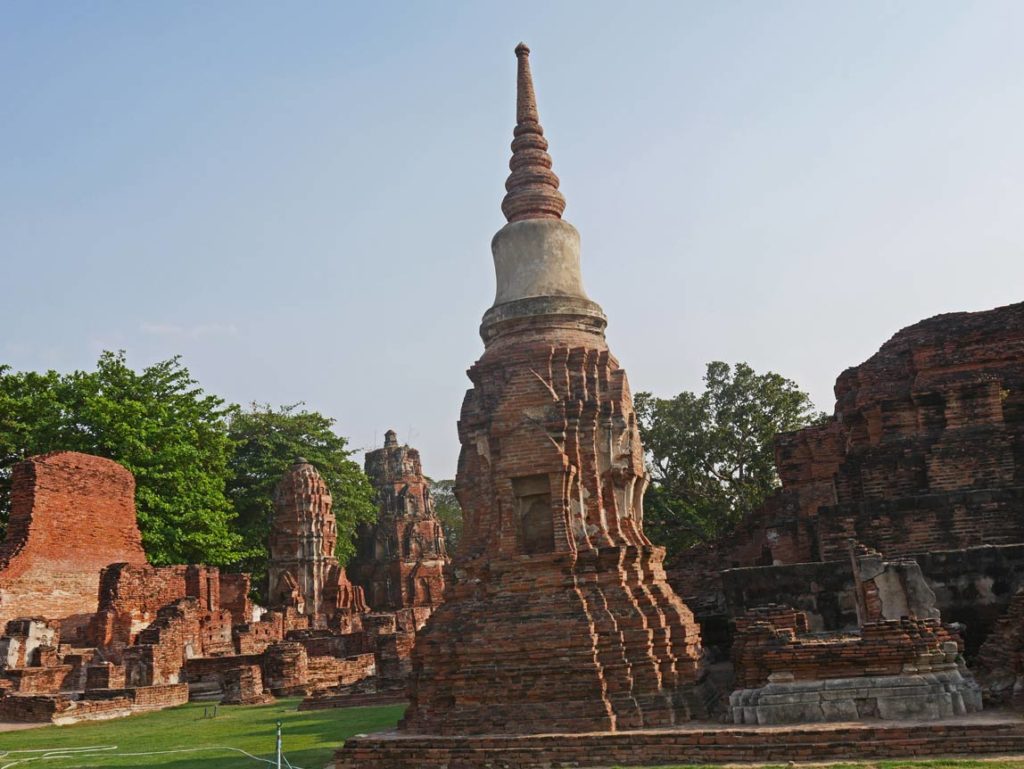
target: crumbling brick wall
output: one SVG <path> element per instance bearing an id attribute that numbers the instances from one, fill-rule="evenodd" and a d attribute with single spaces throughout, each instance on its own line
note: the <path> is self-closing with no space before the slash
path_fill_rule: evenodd
<path id="1" fill-rule="evenodd" d="M 85 690 L 99 689 L 116 689 L 125 687 L 125 671 L 124 666 L 108 662 L 101 662 L 89 666 L 86 671 Z"/>
<path id="2" fill-rule="evenodd" d="M 400 445 L 394 430 L 385 433 L 385 447 L 368 452 L 365 459 L 365 470 L 377 491 L 379 508 L 377 522 L 360 527 L 356 555 L 346 569 L 353 582 L 363 588 L 367 602 L 374 611 L 398 610 L 408 607 L 434 607 L 442 602 L 445 584 L 444 573 L 448 560 L 441 523 L 435 514 L 429 483 L 423 474 L 418 450 L 407 445 Z"/>
<path id="3" fill-rule="evenodd" d="M 753 511 L 731 532 L 715 542 L 675 555 L 669 569 L 673 585 L 691 604 L 703 623 L 744 608 L 731 605 L 721 574 L 727 569 L 781 567 L 813 562 L 837 564 L 847 560 L 847 542 L 852 538 L 880 551 L 888 559 L 989 546 L 1005 547 L 1024 540 L 1024 404 L 1024 302 L 982 312 L 939 315 L 899 331 L 866 362 L 843 372 L 837 380 L 835 413 L 827 422 L 776 437 L 775 455 L 782 488 L 759 509 Z M 942 603 L 945 592 L 959 589 L 955 581 L 934 585 Z"/>
<path id="4" fill-rule="evenodd" d="M 148 686 L 181 682 L 181 672 L 187 659 L 201 655 L 201 612 L 196 598 L 183 598 L 159 610 L 156 620 L 139 635 L 136 644 L 126 649 L 124 655 L 127 682 L 129 686 Z"/>
<path id="5" fill-rule="evenodd" d="M 240 654 L 260 654 L 270 645 L 283 639 L 286 631 L 284 623 L 284 615 L 278 612 L 268 612 L 262 616 L 258 622 L 251 622 L 233 627 L 233 632 L 236 650 Z"/>
<path id="6" fill-rule="evenodd" d="M 58 665 L 49 667 L 28 667 L 3 671 L 3 677 L 13 684 L 12 691 L 23 694 L 47 694 L 75 688 L 73 684 L 76 671 L 72 665 Z"/>
<path id="7" fill-rule="evenodd" d="M 262 663 L 264 686 L 278 696 L 305 695 L 308 678 L 308 656 L 304 647 L 300 643 L 283 641 L 273 644 L 264 651 Z"/>
<path id="8" fill-rule="evenodd" d="M 1018 708 L 1024 708 L 1024 588 L 1015 594 L 1004 616 L 999 620 L 979 652 L 976 664 L 976 675 L 983 688 L 986 700 L 994 704 L 1012 704 Z"/>
<path id="9" fill-rule="evenodd" d="M 206 612 L 206 622 L 210 632 L 203 647 L 209 647 L 211 653 L 226 653 L 230 645 L 230 627 L 225 631 L 223 626 L 231 621 L 221 619 L 220 588 L 226 576 L 232 577 L 228 584 L 243 578 L 239 584 L 247 580 L 247 575 L 220 575 L 218 568 L 198 565 L 181 565 L 162 567 L 117 563 L 107 567 L 101 572 L 98 613 L 89 621 L 85 634 L 88 643 L 102 649 L 109 659 L 118 659 L 123 650 L 134 643 L 139 633 L 155 621 L 160 610 L 179 599 L 187 597 L 195 598 L 198 610 Z M 232 593 L 231 598 L 237 608 L 239 598 Z M 218 632 L 224 637 L 217 642 L 214 637 Z M 217 632 L 211 623 L 220 623 Z"/>
<path id="10" fill-rule="evenodd" d="M 251 589 L 251 578 L 249 574 L 243 573 L 230 573 L 220 572 L 219 580 L 220 607 L 231 611 L 233 625 L 238 625 L 250 622 L 253 615 L 253 607 L 249 596 Z"/>
<path id="11" fill-rule="evenodd" d="M 52 649 L 59 644 L 60 634 L 58 624 L 54 621 L 48 621 L 42 618 L 20 618 L 8 621 L 2 635 L 0 635 L 0 670 L 38 665 L 42 664 L 40 657 L 41 649 Z"/>
<path id="12" fill-rule="evenodd" d="M 146 559 L 137 525 L 134 500 L 135 482 L 131 472 L 111 460 L 75 452 L 56 452 L 26 459 L 13 468 L 10 519 L 6 538 L 0 546 L 0 628 L 9 620 L 29 615 L 64 620 L 65 633 L 82 626 L 96 610 L 100 570 L 116 561 L 144 566 Z"/>
<path id="13" fill-rule="evenodd" d="M 257 704 L 268 700 L 268 695 L 264 690 L 261 670 L 259 665 L 248 664 L 231 668 L 225 671 L 223 678 L 224 697 L 221 701 L 225 704 Z"/>
<path id="14" fill-rule="evenodd" d="M 807 616 L 788 607 L 773 606 L 754 609 L 737 623 L 737 634 L 732 653 L 736 688 L 752 688 L 764 685 L 773 674 L 785 673 L 788 680 L 821 681 L 831 679 L 900 675 L 908 665 L 923 670 L 950 664 L 948 643 L 959 649 L 959 638 L 934 619 L 919 620 L 907 619 L 866 623 L 858 633 L 820 635 L 806 634 Z"/>

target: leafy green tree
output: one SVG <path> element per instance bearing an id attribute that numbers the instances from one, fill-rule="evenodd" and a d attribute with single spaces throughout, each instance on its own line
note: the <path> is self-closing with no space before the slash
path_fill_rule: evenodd
<path id="1" fill-rule="evenodd" d="M 347 448 L 347 440 L 334 432 L 335 421 L 317 412 L 305 410 L 302 403 L 276 409 L 264 404 L 253 403 L 247 410 L 238 410 L 231 415 L 227 431 L 236 448 L 230 460 L 231 477 L 226 491 L 238 514 L 238 526 L 244 540 L 244 556 L 239 565 L 254 575 L 254 585 L 262 585 L 268 553 L 267 546 L 273 512 L 273 498 L 276 485 L 297 457 L 301 456 L 313 464 L 325 480 L 333 500 L 332 509 L 337 519 L 338 539 L 336 554 L 344 564 L 354 552 L 353 536 L 359 523 L 376 520 L 375 491 L 360 466 L 351 459 L 353 451 Z"/>
<path id="2" fill-rule="evenodd" d="M 241 556 L 241 539 L 232 529 L 233 510 L 224 492 L 233 445 L 226 432 L 226 420 L 235 410 L 220 398 L 204 393 L 177 356 L 137 372 L 130 368 L 123 353 L 103 352 L 94 371 L 76 371 L 69 374 L 12 372 L 9 367 L 0 368 L 0 517 L 5 523 L 10 511 L 11 466 L 25 457 L 57 450 L 76 450 L 116 460 L 135 474 L 138 520 L 148 558 L 154 564 L 201 562 L 217 565 L 231 564 Z"/>
<path id="3" fill-rule="evenodd" d="M 445 546 L 450 557 L 454 554 L 461 536 L 463 524 L 463 516 L 461 507 L 454 493 L 455 480 L 436 480 L 428 479 L 431 484 L 431 496 L 434 503 L 435 512 L 440 520 L 445 538 Z"/>
<path id="4" fill-rule="evenodd" d="M 774 461 L 774 438 L 777 433 L 795 430 L 820 420 L 826 415 L 816 412 L 808 395 L 794 382 L 775 373 L 758 374 L 744 362 L 733 367 L 718 361 L 707 364 L 704 393 L 685 392 L 664 400 L 644 391 L 635 397 L 635 405 L 653 482 L 645 497 L 645 529 L 651 539 L 676 551 L 700 541 L 708 540 L 734 527 L 744 515 L 760 505 L 779 483 Z"/>

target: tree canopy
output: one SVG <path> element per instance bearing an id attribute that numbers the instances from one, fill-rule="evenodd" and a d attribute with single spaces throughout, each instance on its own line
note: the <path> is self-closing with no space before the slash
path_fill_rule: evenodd
<path id="1" fill-rule="evenodd" d="M 231 472 L 226 492 L 238 515 L 238 527 L 243 537 L 245 550 L 243 565 L 257 576 L 261 574 L 268 556 L 267 545 L 273 510 L 273 498 L 275 486 L 299 455 L 314 465 L 326 482 L 333 500 L 332 509 L 337 519 L 338 539 L 336 554 L 344 564 L 354 552 L 352 535 L 359 523 L 375 521 L 376 516 L 375 491 L 359 465 L 353 461 L 345 439 L 333 432 L 334 420 L 314 411 L 307 411 L 301 403 L 275 409 L 268 405 L 254 403 L 246 410 L 235 410 L 228 421 L 228 435 L 235 447 L 229 463 Z"/>
<path id="2" fill-rule="evenodd" d="M 359 466 L 353 461 L 345 439 L 334 432 L 334 421 L 299 404 L 276 409 L 255 403 L 245 410 L 203 391 L 177 356 L 137 371 L 129 367 L 124 353 L 103 352 L 94 371 L 56 372 L 17 372 L 0 365 L 0 540 L 10 513 L 10 489 L 12 465 L 26 457 L 58 450 L 74 450 L 115 459 L 135 474 L 138 520 L 148 560 L 153 564 L 200 563 L 253 570 L 256 585 L 265 568 L 274 487 L 296 457 L 302 455 L 316 466 L 330 489 L 338 525 L 338 557 L 344 562 L 352 552 L 352 535 L 358 522 L 374 519 L 373 489 Z"/>
<path id="3" fill-rule="evenodd" d="M 461 536 L 463 524 L 462 510 L 454 492 L 455 481 L 448 479 L 436 480 L 428 479 L 431 484 L 431 495 L 434 505 L 435 512 L 441 523 L 447 551 L 450 557 L 454 554 Z"/>
<path id="4" fill-rule="evenodd" d="M 759 506 L 779 483 L 774 461 L 774 435 L 797 429 L 824 418 L 796 383 L 773 372 L 758 374 L 745 363 L 730 365 L 717 361 L 707 364 L 704 391 L 700 394 L 684 391 L 671 398 L 658 398 L 645 391 L 635 395 L 635 406 L 653 483 L 645 498 L 645 530 L 654 541 L 676 550 L 714 537 L 734 527 L 744 515 Z"/>
<path id="5" fill-rule="evenodd" d="M 201 562 L 224 566 L 238 560 L 242 538 L 232 530 L 233 508 L 224 493 L 233 446 L 226 430 L 226 420 L 234 410 L 221 399 L 203 392 L 177 357 L 134 372 L 127 364 L 124 353 L 103 352 L 93 372 L 56 373 L 13 372 L 7 367 L 0 369 L 0 516 L 5 524 L 9 514 L 11 470 L 15 463 L 28 456 L 59 450 L 76 450 L 117 460 L 135 474 L 138 520 L 148 558 L 154 564 Z"/>

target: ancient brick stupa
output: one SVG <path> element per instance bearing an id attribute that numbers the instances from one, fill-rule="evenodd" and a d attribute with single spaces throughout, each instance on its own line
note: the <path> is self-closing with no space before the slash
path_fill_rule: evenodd
<path id="1" fill-rule="evenodd" d="M 410 706 L 402 728 L 415 733 L 458 734 L 606 731 L 666 725 L 706 715 L 699 631 L 688 608 L 667 584 L 662 566 L 663 548 L 652 545 L 643 532 L 642 498 L 648 481 L 627 379 L 605 343 L 603 310 L 585 294 L 581 280 L 578 231 L 561 217 L 565 204 L 538 119 L 526 45 L 517 46 L 519 105 L 503 209 L 508 222 L 492 240 L 498 292 L 480 327 L 486 352 L 468 372 L 474 386 L 465 397 L 458 429 L 462 446 L 455 489 L 464 511 L 464 530 L 445 600 L 416 641 Z"/>
<path id="2" fill-rule="evenodd" d="M 374 611 L 418 610 L 418 625 L 428 617 L 431 609 L 442 602 L 444 590 L 444 569 L 448 561 L 441 523 L 435 514 L 428 481 L 423 475 L 419 451 L 407 445 L 400 445 L 395 432 L 389 429 L 385 435 L 385 447 L 366 453 L 365 470 L 377 491 L 379 506 L 377 523 L 361 528 L 357 554 L 348 567 L 350 578 L 364 589 L 368 603 Z"/>
<path id="3" fill-rule="evenodd" d="M 135 511 L 135 481 L 130 471 L 112 460 L 75 452 L 61 451 L 28 458 L 14 466 L 11 479 L 10 516 L 6 538 L 0 544 L 0 636 L 8 620 L 31 617 L 59 620 L 66 637 L 74 630 L 85 625 L 97 609 L 101 569 L 115 561 L 140 566 L 147 564 Z"/>
<path id="4" fill-rule="evenodd" d="M 275 513 L 269 543 L 268 583 L 270 608 L 291 608 L 317 622 L 337 623 L 349 616 L 366 610 L 362 591 L 351 584 L 335 556 L 337 538 L 336 521 L 331 508 L 332 500 L 326 484 L 314 465 L 299 457 L 282 478 L 277 487 L 274 500 Z"/>

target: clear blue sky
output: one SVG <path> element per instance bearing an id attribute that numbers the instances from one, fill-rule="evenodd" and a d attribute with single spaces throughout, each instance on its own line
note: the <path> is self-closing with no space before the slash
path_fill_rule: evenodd
<path id="1" fill-rule="evenodd" d="M 1024 299 L 1024 2 L 599 2 L 527 3 L 0 2 L 0 360 L 20 369 L 92 367 L 100 350 L 124 348 L 137 367 L 180 353 L 203 387 L 238 402 L 305 403 L 334 417 L 356 448 L 379 446 L 388 427 L 420 448 L 429 474 L 452 476 L 458 449 L 455 425 L 469 367 L 482 350 L 477 323 L 494 296 L 489 238 L 504 223 L 499 209 L 514 118 L 515 43 L 530 44 L 540 111 L 568 203 L 566 217 L 582 232 L 585 281 L 610 318 L 609 341 L 637 389 L 665 395 L 699 387 L 707 360 L 743 361 L 793 377 L 830 411 L 836 374 L 868 357 L 899 328 L 939 312 L 982 309 Z"/>

